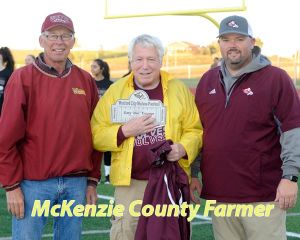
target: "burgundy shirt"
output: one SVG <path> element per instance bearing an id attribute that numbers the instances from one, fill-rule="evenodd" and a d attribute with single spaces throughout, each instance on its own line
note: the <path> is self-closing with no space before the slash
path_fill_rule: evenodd
<path id="1" fill-rule="evenodd" d="M 165 140 L 165 126 L 159 126 L 149 133 L 140 135 L 135 138 L 133 153 L 132 164 L 132 169 L 131 178 L 139 180 L 148 180 L 149 176 L 150 168 L 151 166 L 149 162 L 146 158 L 146 153 L 155 143 L 160 142 Z M 163 94 L 161 82 L 155 89 L 149 90 L 140 89 L 147 93 L 150 99 L 155 100 L 159 100 L 163 102 Z M 135 84 L 134 85 L 135 90 L 139 90 L 140 88 Z"/>
<path id="2" fill-rule="evenodd" d="M 203 127 L 203 157 L 201 161 L 201 169 L 203 184 L 202 197 L 224 202 L 247 202 L 274 201 L 276 194 L 276 190 L 282 176 L 282 161 L 280 157 L 281 150 L 280 146 L 277 119 L 280 123 L 280 129 L 284 132 L 300 126 L 300 105 L 299 98 L 291 80 L 285 71 L 272 66 L 268 66 L 257 71 L 244 75 L 236 84 L 226 105 L 226 95 L 221 81 L 222 75 L 218 67 L 204 74 L 198 85 L 196 92 L 196 101 Z"/>

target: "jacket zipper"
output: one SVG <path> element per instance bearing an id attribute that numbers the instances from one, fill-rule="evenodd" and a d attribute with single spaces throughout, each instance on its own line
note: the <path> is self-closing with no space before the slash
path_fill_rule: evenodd
<path id="1" fill-rule="evenodd" d="M 247 74 L 243 74 L 240 78 L 239 77 L 231 87 L 229 90 L 228 95 L 226 92 L 225 83 L 224 85 L 223 79 L 220 78 L 220 81 L 223 87 L 224 91 L 226 95 L 225 108 L 226 109 L 229 104 L 230 98 L 233 91 L 236 85 L 238 85 L 246 75 Z"/>

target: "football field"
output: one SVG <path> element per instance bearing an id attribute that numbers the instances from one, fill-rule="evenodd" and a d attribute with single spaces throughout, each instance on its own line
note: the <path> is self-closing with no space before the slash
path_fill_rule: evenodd
<path id="1" fill-rule="evenodd" d="M 84 218 L 83 225 L 83 231 L 82 240 L 94 240 L 98 239 L 105 240 L 109 240 L 110 221 L 108 217 L 88 217 Z M 192 222 L 192 240 L 211 240 L 215 238 L 213 238 L 211 222 L 209 217 L 203 217 L 203 213 L 205 202 L 202 200 L 200 209 L 197 215 Z M 0 191 L 0 240 L 6 240 L 11 239 L 11 218 L 7 212 L 6 207 L 6 200 L 5 193 L 2 188 Z M 300 201 L 298 201 L 296 207 L 288 211 L 287 216 L 287 229 L 288 239 L 300 239 Z M 102 203 L 104 204 L 108 204 L 110 199 L 112 198 L 114 189 L 111 185 L 100 184 L 97 189 L 99 196 L 99 200 L 98 204 Z M 52 239 L 52 220 L 50 216 L 45 230 L 43 239 Z M 300 200 L 300 195 L 298 192 L 298 200 Z"/>

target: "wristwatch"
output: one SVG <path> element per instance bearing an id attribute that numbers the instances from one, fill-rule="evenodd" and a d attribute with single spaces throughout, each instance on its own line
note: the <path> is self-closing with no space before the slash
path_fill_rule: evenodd
<path id="1" fill-rule="evenodd" d="M 287 175 L 282 177 L 283 179 L 287 179 L 291 181 L 296 182 L 298 181 L 298 177 L 294 175 Z"/>

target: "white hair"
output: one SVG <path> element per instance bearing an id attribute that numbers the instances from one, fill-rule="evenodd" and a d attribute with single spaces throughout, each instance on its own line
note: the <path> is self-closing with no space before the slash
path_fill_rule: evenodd
<path id="1" fill-rule="evenodd" d="M 134 47 L 138 44 L 140 44 L 144 47 L 154 47 L 156 50 L 158 54 L 160 62 L 161 64 L 164 54 L 164 48 L 161 41 L 156 37 L 150 35 L 144 34 L 143 34 L 134 38 L 130 43 L 128 47 L 128 58 L 130 62 L 132 61 L 133 57 L 133 51 Z"/>

